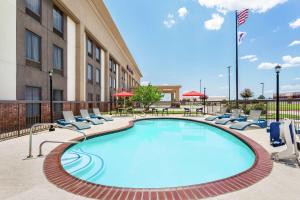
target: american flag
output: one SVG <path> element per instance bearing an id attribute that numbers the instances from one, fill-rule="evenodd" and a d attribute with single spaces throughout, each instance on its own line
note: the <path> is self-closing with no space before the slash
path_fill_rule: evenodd
<path id="1" fill-rule="evenodd" d="M 245 9 L 243 10 L 239 12 L 238 11 L 237 18 L 237 22 L 238 26 L 239 26 L 245 23 L 249 15 L 249 9 Z"/>

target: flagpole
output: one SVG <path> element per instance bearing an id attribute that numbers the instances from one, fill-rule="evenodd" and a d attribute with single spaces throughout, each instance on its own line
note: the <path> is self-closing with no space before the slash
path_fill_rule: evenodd
<path id="1" fill-rule="evenodd" d="M 236 31 L 235 29 L 236 39 L 236 108 L 238 108 L 238 94 L 239 92 L 238 73 L 239 75 L 238 70 L 238 12 L 236 9 L 235 14 L 235 25 Z"/>

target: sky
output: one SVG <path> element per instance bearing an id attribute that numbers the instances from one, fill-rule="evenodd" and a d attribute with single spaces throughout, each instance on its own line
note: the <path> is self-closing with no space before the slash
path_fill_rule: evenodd
<path id="1" fill-rule="evenodd" d="M 182 85 L 181 93 L 193 90 L 200 90 L 200 80 L 202 80 L 202 90 L 205 86 L 209 96 L 228 96 L 228 66 L 232 66 L 231 77 L 231 98 L 235 96 L 235 10 L 250 9 L 249 17 L 244 25 L 239 26 L 239 31 L 246 33 L 239 47 L 239 93 L 246 88 L 250 88 L 256 97 L 261 94 L 261 83 L 265 83 L 265 97 L 271 97 L 276 88 L 274 65 L 279 64 L 283 66 L 280 76 L 280 92 L 300 91 L 300 0 L 169 0 L 104 0 L 120 32 L 143 74 L 142 83 L 150 83 L 154 85 Z"/>

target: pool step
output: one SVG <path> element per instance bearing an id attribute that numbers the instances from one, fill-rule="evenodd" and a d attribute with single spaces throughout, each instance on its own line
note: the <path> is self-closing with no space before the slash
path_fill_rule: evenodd
<path id="1" fill-rule="evenodd" d="M 99 178 L 99 177 L 102 173 L 104 169 L 104 162 L 102 158 L 100 156 L 93 154 L 85 152 L 81 149 L 79 149 L 75 151 L 66 152 L 63 156 L 61 160 L 63 166 L 66 171 L 76 177 L 82 179 L 91 181 Z"/>

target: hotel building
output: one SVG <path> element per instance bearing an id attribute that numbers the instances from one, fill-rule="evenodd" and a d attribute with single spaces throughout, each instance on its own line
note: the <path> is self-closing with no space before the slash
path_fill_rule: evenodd
<path id="1" fill-rule="evenodd" d="M 0 100 L 18 101 L 23 100 L 50 101 L 49 71 L 53 69 L 53 98 L 57 101 L 84 102 L 89 101 L 106 102 L 110 101 L 110 96 L 119 90 L 130 90 L 138 86 L 142 75 L 135 61 L 102 0 L 0 0 L 0 21 L 1 25 L 0 38 Z"/>

